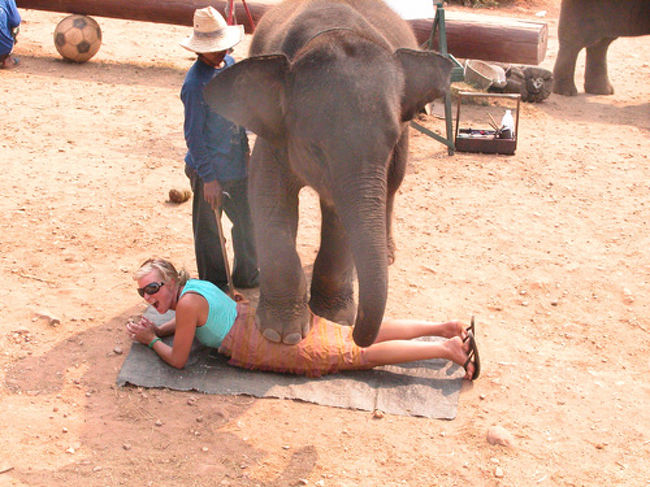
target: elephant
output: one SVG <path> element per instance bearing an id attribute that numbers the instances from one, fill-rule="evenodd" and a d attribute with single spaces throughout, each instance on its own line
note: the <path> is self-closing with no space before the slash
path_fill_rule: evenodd
<path id="1" fill-rule="evenodd" d="M 395 194 L 404 178 L 408 154 L 409 122 L 427 103 L 448 93 L 452 61 L 434 51 L 420 51 L 410 26 L 381 0 L 287 0 L 268 10 L 257 25 L 249 50 L 249 57 L 226 69 L 206 86 L 203 96 L 212 109 L 257 134 L 249 165 L 249 194 L 260 269 L 260 290 L 256 324 L 264 336 L 272 341 L 295 345 L 309 332 L 310 312 L 336 322 L 353 326 L 353 340 L 361 347 L 374 343 L 384 315 L 388 293 L 388 265 L 395 259 L 391 223 Z M 304 272 L 296 249 L 299 191 L 305 186 L 311 186 L 319 195 L 321 216 L 320 245 L 313 266 L 309 297 Z M 354 283 L 357 287 L 358 307 L 355 303 Z"/>
<path id="2" fill-rule="evenodd" d="M 637 36 L 650 34 L 650 0 L 562 0 L 558 28 L 559 50 L 553 73 L 553 93 L 569 96 L 575 96 L 577 91 L 574 81 L 574 74 L 577 57 L 581 49 L 586 47 L 585 89 L 586 93 L 609 95 L 615 92 L 608 78 L 606 57 L 609 45 L 619 36 Z"/>

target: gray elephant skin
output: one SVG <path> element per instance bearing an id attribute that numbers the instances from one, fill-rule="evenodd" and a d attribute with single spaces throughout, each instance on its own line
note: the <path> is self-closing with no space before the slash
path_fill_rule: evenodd
<path id="1" fill-rule="evenodd" d="M 260 295 L 255 323 L 267 339 L 294 345 L 309 331 L 311 311 L 330 320 L 354 326 L 354 342 L 365 347 L 374 342 L 384 315 L 388 291 L 388 266 L 394 258 L 391 219 L 395 194 L 403 179 L 408 155 L 408 123 L 426 104 L 448 92 L 452 64 L 447 58 L 430 51 L 420 51 L 410 26 L 380 0 L 310 1 L 288 0 L 267 11 L 256 28 L 248 58 L 227 69 L 205 87 L 205 99 L 215 111 L 258 134 L 250 162 L 249 193 L 260 266 Z M 306 185 L 315 189 L 320 197 L 321 221 L 320 247 L 313 265 L 310 292 L 296 248 L 299 190 Z M 354 281 L 358 279 L 358 308 L 355 302 Z"/>
<path id="2" fill-rule="evenodd" d="M 562 0 L 558 29 L 559 50 L 553 73 L 554 80 L 553 93 L 569 96 L 575 96 L 577 91 L 574 81 L 574 75 L 577 56 L 582 48 L 586 48 L 585 92 L 595 94 L 613 94 L 614 90 L 609 80 L 607 70 L 607 51 L 610 44 L 617 38 L 623 36 L 637 36 L 650 34 L 650 0 Z M 633 75 L 634 67 L 630 65 L 630 70 Z"/>

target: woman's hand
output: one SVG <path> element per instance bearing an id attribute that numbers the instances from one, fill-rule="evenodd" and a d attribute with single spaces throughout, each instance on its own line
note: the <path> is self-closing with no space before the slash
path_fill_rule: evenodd
<path id="1" fill-rule="evenodd" d="M 144 317 L 142 317 L 139 322 L 127 322 L 126 329 L 127 327 L 127 332 L 132 340 L 137 341 L 143 344 L 147 345 L 157 336 L 155 325 L 151 321 Z"/>

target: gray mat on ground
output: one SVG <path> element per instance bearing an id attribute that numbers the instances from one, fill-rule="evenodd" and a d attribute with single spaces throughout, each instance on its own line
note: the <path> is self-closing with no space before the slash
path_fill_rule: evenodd
<path id="1" fill-rule="evenodd" d="M 121 386 L 128 384 L 144 387 L 157 387 L 214 394 L 245 395 L 286 399 L 295 399 L 322 405 L 370 411 L 377 409 L 390 414 L 407 415 L 443 419 L 455 419 L 463 372 L 459 366 L 443 360 L 430 360 L 392 366 L 386 366 L 364 371 L 348 371 L 315 379 L 299 376 L 246 370 L 228 365 L 227 358 L 195 342 L 188 362 L 183 370 L 174 369 L 163 362 L 155 353 L 139 343 L 134 343 L 117 377 L 117 384 Z M 159 325 L 174 315 L 160 315 L 148 308 L 144 315 Z M 171 343 L 171 337 L 167 337 L 164 342 Z"/>

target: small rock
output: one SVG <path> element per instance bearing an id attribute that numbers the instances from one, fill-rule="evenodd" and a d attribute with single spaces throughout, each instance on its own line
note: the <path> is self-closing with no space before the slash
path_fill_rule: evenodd
<path id="1" fill-rule="evenodd" d="M 127 451 L 131 449 L 131 445 L 127 443 L 126 443 L 122 445 L 122 448 Z"/>
<path id="2" fill-rule="evenodd" d="M 155 425 L 159 427 L 163 425 L 163 423 L 159 418 L 157 421 L 156 419 Z"/>
<path id="3" fill-rule="evenodd" d="M 384 417 L 384 415 L 383 411 L 377 409 L 373 411 L 373 418 L 378 419 L 380 419 Z"/>
<path id="4" fill-rule="evenodd" d="M 497 466 L 495 469 L 494 476 L 497 478 L 502 478 L 504 477 L 504 473 L 501 467 Z"/>
<path id="5" fill-rule="evenodd" d="M 62 430 L 63 433 L 67 433 L 68 432 L 68 428 L 67 427 L 63 427 Z"/>
<path id="6" fill-rule="evenodd" d="M 514 439 L 511 433 L 507 430 L 501 426 L 497 425 L 490 428 L 487 433 L 487 440 L 489 444 L 494 445 L 499 445 L 509 447 L 514 447 Z"/>
<path id="7" fill-rule="evenodd" d="M 60 324 L 61 322 L 60 318 L 57 317 L 48 311 L 43 310 L 38 312 L 37 311 L 35 318 L 38 319 L 45 319 L 48 323 L 51 326 L 55 326 Z"/>
<path id="8" fill-rule="evenodd" d="M 69 447 L 66 451 L 66 453 L 73 454 L 75 453 L 75 449 L 73 447 Z"/>
<path id="9" fill-rule="evenodd" d="M 96 466 L 93 468 L 93 472 L 97 472 L 102 470 L 102 467 L 100 466 Z"/>
<path id="10" fill-rule="evenodd" d="M 116 355 L 120 355 L 123 354 L 123 350 L 119 346 L 115 346 L 113 350 L 113 351 Z"/>
<path id="11" fill-rule="evenodd" d="M 184 202 L 190 199 L 192 195 L 191 191 L 186 189 L 180 190 L 173 188 L 169 190 L 169 201 L 173 203 L 179 204 Z"/>
<path id="12" fill-rule="evenodd" d="M 204 446 L 201 450 L 204 452 L 208 452 L 209 450 L 209 448 Z"/>
<path id="13" fill-rule="evenodd" d="M 634 303 L 635 299 L 633 294 L 631 290 L 627 288 L 624 288 L 623 291 L 624 298 L 623 299 L 626 304 L 630 304 Z"/>
<path id="14" fill-rule="evenodd" d="M 302 485 L 308 485 L 308 480 L 303 478 L 300 478 L 298 481 L 299 484 Z"/>
<path id="15" fill-rule="evenodd" d="M 290 446 L 288 445 L 283 445 L 282 448 L 286 450 L 290 449 Z"/>

